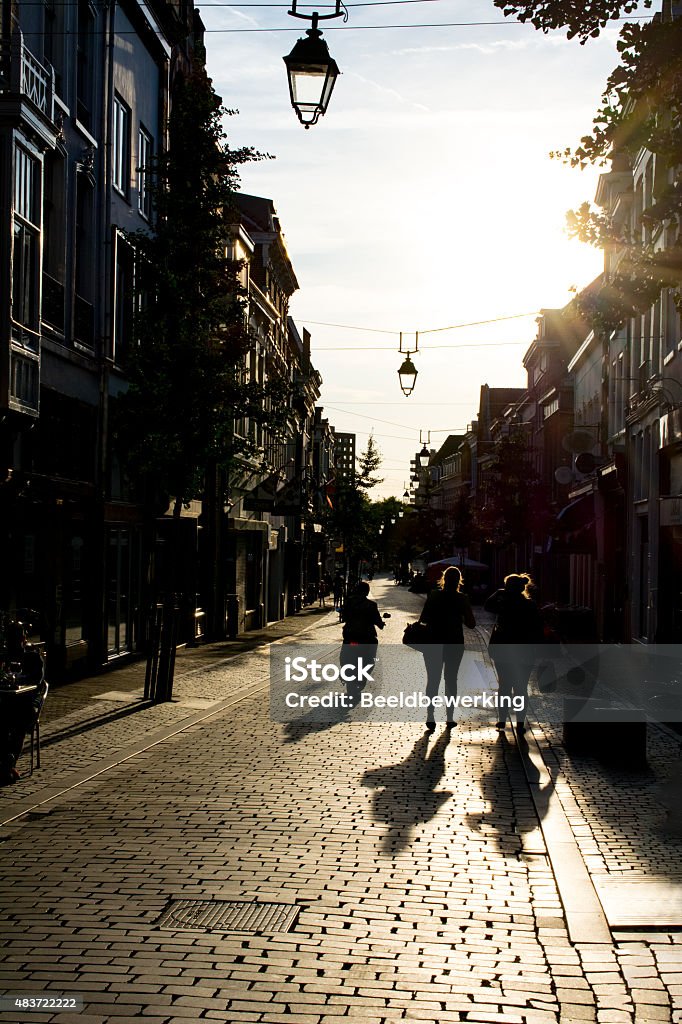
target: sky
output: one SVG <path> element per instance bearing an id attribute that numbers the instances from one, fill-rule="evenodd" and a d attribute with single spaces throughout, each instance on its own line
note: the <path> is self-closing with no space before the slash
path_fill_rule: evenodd
<path id="1" fill-rule="evenodd" d="M 575 145 L 589 130 L 608 74 L 617 63 L 617 24 L 584 45 L 559 32 L 546 35 L 503 16 L 490 0 L 429 0 L 349 6 L 349 22 L 332 21 L 320 26 L 341 71 L 326 116 L 306 131 L 291 109 L 283 57 L 309 26 L 288 16 L 286 4 L 211 6 L 212 2 L 199 6 L 205 24 L 208 70 L 227 108 L 239 110 L 226 123 L 231 146 L 252 146 L 275 157 L 242 167 L 242 191 L 273 199 L 300 286 L 289 309 L 298 326 L 311 330 L 313 363 L 324 378 L 320 403 L 337 430 L 356 432 L 359 451 L 372 432 L 384 458 L 375 497 L 401 496 L 409 479 L 409 462 L 430 430 L 431 447 L 438 448 L 450 433 L 462 432 L 476 415 L 480 386 L 525 386 L 522 356 L 537 333 L 535 319 L 541 308 L 560 307 L 602 270 L 602 254 L 566 236 L 565 211 L 593 198 L 600 169 L 573 170 L 548 154 Z M 400 331 L 412 349 L 419 330 L 419 351 L 413 358 L 419 372 L 413 395 L 404 398 L 397 377 Z M 450 22 L 490 22 L 485 25 L 442 27 Z"/>

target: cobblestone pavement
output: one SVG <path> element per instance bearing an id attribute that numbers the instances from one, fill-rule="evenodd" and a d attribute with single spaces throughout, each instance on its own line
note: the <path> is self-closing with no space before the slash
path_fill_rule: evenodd
<path id="1" fill-rule="evenodd" d="M 271 1024 L 387 1024 L 392 1021 L 611 1024 L 682 1020 L 682 935 L 672 932 L 620 933 L 612 943 L 571 944 L 518 748 L 510 731 L 502 739 L 488 724 L 474 723 L 428 736 L 417 725 L 341 722 L 329 727 L 270 723 L 267 700 L 267 650 L 259 649 L 185 679 L 177 693 L 192 704 L 150 708 L 46 746 L 44 768 L 18 787 L 38 802 L 48 769 L 50 784 L 87 769 L 154 736 L 154 731 L 212 711 L 196 700 L 237 700 L 104 771 L 6 826 L 1 833 L 0 989 L 15 995 L 78 995 L 86 1003 L 83 1012 L 43 1014 L 0 1011 L 0 1021 L 119 1022 L 146 1019 L 172 1024 L 198 1020 Z M 256 934 L 161 929 L 157 921 L 174 899 L 264 901 L 298 905 L 301 915 L 290 933 Z M 373 589 L 392 614 L 386 638 L 398 642 L 407 616 L 418 611 L 422 599 L 377 581 Z M 337 619 L 331 614 L 307 623 L 306 634 L 322 644 L 339 638 Z"/>
<path id="2" fill-rule="evenodd" d="M 172 702 L 153 705 L 143 699 L 145 663 L 140 660 L 115 671 L 52 688 L 44 707 L 41 722 L 42 770 L 29 775 L 29 751 L 27 743 L 18 765 L 23 777 L 19 785 L 0 789 L 0 821 L 8 817 L 17 801 L 24 803 L 42 790 L 48 779 L 51 786 L 68 785 L 73 777 L 97 766 L 105 753 L 112 756 L 144 741 L 152 731 L 172 727 L 255 684 L 268 682 L 269 650 L 266 642 L 288 637 L 306 639 L 309 630 L 325 623 L 336 624 L 338 619 L 330 607 L 323 609 L 313 607 L 296 616 L 234 641 L 178 650 Z"/>

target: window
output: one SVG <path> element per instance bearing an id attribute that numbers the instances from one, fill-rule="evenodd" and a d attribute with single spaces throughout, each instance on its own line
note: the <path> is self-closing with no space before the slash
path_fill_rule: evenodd
<path id="1" fill-rule="evenodd" d="M 116 189 L 127 198 L 128 194 L 130 173 L 130 113 L 129 109 L 118 96 L 115 95 L 113 109 L 113 126 L 112 130 L 113 152 L 113 184 Z"/>
<path id="2" fill-rule="evenodd" d="M 38 378 L 39 374 L 37 361 L 25 358 L 16 352 L 12 352 L 11 383 L 11 395 L 19 402 L 34 409 L 38 409 Z"/>
<path id="3" fill-rule="evenodd" d="M 38 327 L 38 280 L 40 221 L 40 167 L 38 161 L 17 145 L 15 152 L 13 263 L 12 316 L 17 323 L 34 330 Z"/>
<path id="4" fill-rule="evenodd" d="M 115 280 L 113 358 L 118 365 L 123 364 L 132 342 L 132 337 L 134 306 L 134 251 L 132 247 L 121 235 L 117 233 L 116 240 Z"/>
<path id="5" fill-rule="evenodd" d="M 625 428 L 625 376 L 624 355 L 621 351 L 618 356 L 615 364 L 615 398 L 614 421 L 614 433 L 620 433 Z"/>
<path id="6" fill-rule="evenodd" d="M 65 278 L 66 193 L 65 186 L 65 159 L 58 150 L 45 155 L 45 177 L 43 211 L 43 269 L 42 282 L 43 286 L 41 315 L 44 323 L 48 323 L 54 330 L 62 334 L 64 330 Z"/>
<path id="7" fill-rule="evenodd" d="M 669 357 L 676 350 L 681 334 L 680 328 L 682 323 L 679 312 L 675 304 L 675 292 L 671 289 L 666 289 L 663 294 L 663 327 L 664 357 Z"/>
<path id="8" fill-rule="evenodd" d="M 75 286 L 73 328 L 73 341 L 77 345 L 92 351 L 95 342 L 94 329 L 94 205 L 94 195 L 91 183 L 85 174 L 79 173 L 76 180 L 75 262 Z"/>
<path id="9" fill-rule="evenodd" d="M 64 43 L 65 34 L 64 29 L 64 3 L 57 0 L 44 0 L 44 58 L 55 70 L 55 89 L 58 95 L 63 96 Z"/>
<path id="10" fill-rule="evenodd" d="M 89 130 L 92 126 L 93 86 L 94 13 L 88 0 L 79 0 L 78 5 L 77 64 L 77 119 Z"/>
<path id="11" fill-rule="evenodd" d="M 153 148 L 153 141 L 151 135 L 140 125 L 138 137 L 138 210 L 147 220 L 151 219 L 152 201 L 151 183 Z"/>

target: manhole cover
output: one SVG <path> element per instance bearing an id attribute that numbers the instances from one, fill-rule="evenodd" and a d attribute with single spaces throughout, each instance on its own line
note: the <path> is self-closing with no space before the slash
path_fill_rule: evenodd
<path id="1" fill-rule="evenodd" d="M 157 924 L 160 928 L 175 930 L 201 930 L 225 932 L 240 932 L 244 931 L 270 933 L 291 931 L 297 920 L 300 912 L 300 907 L 289 904 L 210 900 L 178 900 L 171 903 L 161 916 Z"/>

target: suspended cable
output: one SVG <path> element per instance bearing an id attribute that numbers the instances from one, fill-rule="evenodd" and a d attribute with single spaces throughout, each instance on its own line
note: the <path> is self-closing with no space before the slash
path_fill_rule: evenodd
<path id="1" fill-rule="evenodd" d="M 446 28 L 455 27 L 489 27 L 520 26 L 524 24 L 516 21 L 470 21 L 466 22 L 417 23 L 365 25 L 325 26 L 325 33 L 338 31 L 343 32 L 373 31 L 377 30 Z M 227 34 L 286 33 L 300 33 L 300 27 L 261 27 L 241 28 L 204 29 L 204 35 Z M 26 32 L 27 37 L 41 37 L 49 34 L 52 37 L 59 37 L 77 36 L 77 30 L 66 30 L 62 31 L 36 31 Z M 118 37 L 140 35 L 136 30 L 120 30 L 116 29 L 113 34 Z M 615 22 L 651 18 L 645 15 L 626 18 L 610 19 Z M 96 35 L 104 35 L 104 29 L 94 29 L 91 34 Z"/>
<path id="2" fill-rule="evenodd" d="M 420 335 L 424 334 L 442 332 L 461 328 L 481 325 L 515 319 L 533 316 L 538 316 L 538 310 L 521 314 L 508 315 L 480 321 L 462 324 L 453 325 L 431 329 L 422 330 L 418 331 Z"/>
<path id="3" fill-rule="evenodd" d="M 388 421 L 372 416 L 342 409 L 335 406 L 323 404 L 323 408 L 359 418 L 367 419 L 373 422 L 377 422 L 401 427 L 405 427 L 406 423 L 398 423 L 394 421 Z M 450 427 L 431 430 L 431 433 L 450 433 L 463 432 L 461 427 Z M 472 404 L 470 403 L 456 403 L 459 404 Z M 407 439 L 412 441 L 412 438 Z"/>
<path id="4" fill-rule="evenodd" d="M 535 311 L 519 314 L 506 315 L 478 321 L 461 323 L 427 330 L 418 330 L 418 334 L 434 333 L 482 325 L 539 315 L 539 310 Z M 292 318 L 297 323 L 308 325 L 332 327 L 340 329 L 397 335 L 402 333 L 398 330 L 380 329 L 360 326 L 310 320 L 303 317 L 298 316 Z M 403 332 L 409 334 L 413 331 Z"/>
<path id="5" fill-rule="evenodd" d="M 460 343 L 449 345 L 430 345 L 420 346 L 419 352 L 443 349 L 474 348 L 486 348 L 525 345 L 530 345 L 529 341 L 527 339 L 518 341 L 492 342 L 478 342 Z M 367 351 L 377 351 L 395 354 L 395 349 L 382 346 L 349 346 L 323 347 L 313 346 L 313 353 L 323 352 L 344 351 L 350 351 L 359 353 Z"/>
<path id="6" fill-rule="evenodd" d="M 351 401 L 347 402 L 342 400 L 331 399 L 339 405 L 361 405 L 365 406 L 370 405 L 374 406 L 389 405 L 398 405 L 404 408 L 405 404 L 404 400 L 400 402 L 370 401 Z M 441 406 L 470 406 L 471 402 L 426 402 L 422 403 L 416 402 L 411 402 L 409 407 L 424 406 L 428 407 Z"/>

